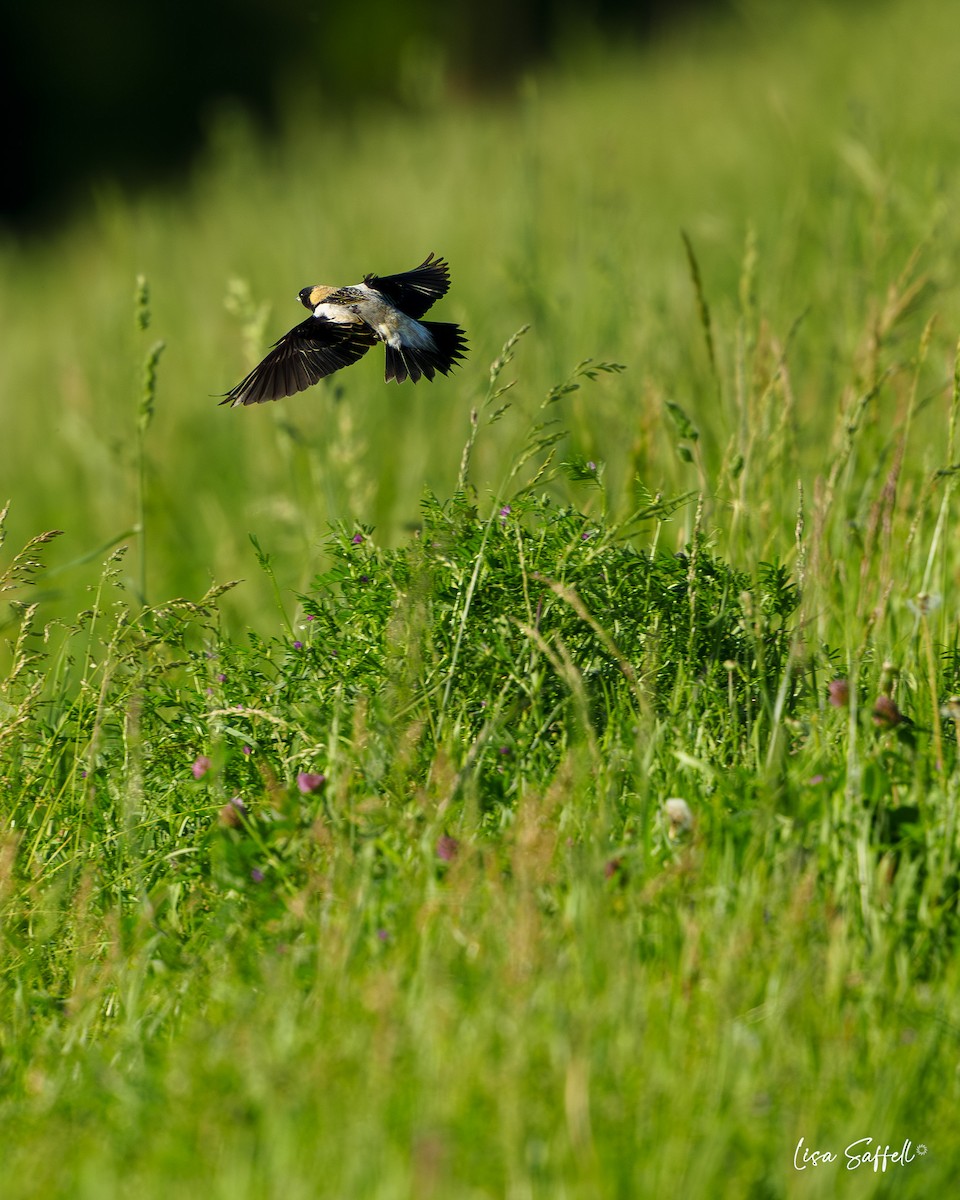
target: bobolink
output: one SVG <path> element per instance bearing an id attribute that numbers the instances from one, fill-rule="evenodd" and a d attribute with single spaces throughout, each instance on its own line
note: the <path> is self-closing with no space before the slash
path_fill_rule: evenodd
<path id="1" fill-rule="evenodd" d="M 423 263 L 410 271 L 390 276 L 365 275 L 362 283 L 337 288 L 324 285 L 302 288 L 297 298 L 313 314 L 277 341 L 267 356 L 220 403 L 236 406 L 259 403 L 299 393 L 328 375 L 359 360 L 378 340 L 385 346 L 385 380 L 417 382 L 423 376 L 432 381 L 437 371 L 446 375 L 467 349 L 464 331 L 457 325 L 419 320 L 449 288 L 449 264 L 431 253 Z"/>

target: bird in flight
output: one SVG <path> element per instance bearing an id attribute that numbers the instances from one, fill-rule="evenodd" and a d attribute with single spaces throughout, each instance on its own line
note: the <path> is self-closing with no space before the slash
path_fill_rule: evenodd
<path id="1" fill-rule="evenodd" d="M 385 380 L 417 382 L 423 376 L 432 381 L 437 373 L 447 374 L 457 361 L 464 358 L 467 347 L 464 331 L 456 324 L 420 320 L 449 287 L 449 265 L 431 253 L 418 267 L 392 276 L 366 275 L 360 284 L 337 287 L 318 285 L 301 289 L 298 299 L 313 314 L 278 340 L 262 362 L 225 396 L 221 404 L 250 405 L 296 394 L 336 371 L 359 360 L 378 341 L 385 345 Z"/>

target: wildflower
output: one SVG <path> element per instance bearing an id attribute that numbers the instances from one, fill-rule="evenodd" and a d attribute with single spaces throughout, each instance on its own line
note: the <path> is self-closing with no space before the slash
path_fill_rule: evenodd
<path id="1" fill-rule="evenodd" d="M 448 862 L 453 861 L 459 853 L 460 845 L 457 839 L 444 834 L 438 840 L 436 847 L 437 856 L 442 860 Z"/>
<path id="2" fill-rule="evenodd" d="M 358 532 L 354 534 L 351 540 L 352 544 L 357 545 L 362 543 L 364 539 L 362 533 Z"/>
<path id="3" fill-rule="evenodd" d="M 254 883 L 261 883 L 264 879 L 264 872 L 258 868 L 253 868 L 250 873 L 250 877 Z"/>
<path id="4" fill-rule="evenodd" d="M 591 472 L 595 473 L 597 470 L 597 463 L 591 460 L 586 463 L 586 469 Z"/>
<path id="5" fill-rule="evenodd" d="M 686 800 L 678 797 L 667 798 L 664 804 L 664 812 L 669 823 L 668 837 L 674 839 L 692 830 L 694 822 L 693 814 Z"/>
<path id="6" fill-rule="evenodd" d="M 828 687 L 828 698 L 831 705 L 838 708 L 844 708 L 849 706 L 850 692 L 848 679 L 838 678 L 831 681 Z"/>
<path id="7" fill-rule="evenodd" d="M 243 801 L 238 797 L 234 797 L 218 811 L 218 823 L 225 828 L 242 828 L 243 819 L 247 814 L 247 809 Z"/>
<path id="8" fill-rule="evenodd" d="M 387 942 L 389 939 L 389 934 L 387 930 L 383 928 L 377 929 L 377 937 L 379 941 L 383 942 Z"/>
<path id="9" fill-rule="evenodd" d="M 297 776 L 297 786 L 300 792 L 305 795 L 319 791 L 326 784 L 326 778 L 322 773 L 306 772 L 300 772 Z"/>
<path id="10" fill-rule="evenodd" d="M 252 749 L 250 745 L 244 745 L 242 749 L 242 753 L 246 756 L 250 756 L 252 753 Z"/>
<path id="11" fill-rule="evenodd" d="M 510 515 L 512 510 L 510 505 L 506 504 L 501 507 L 499 511 L 501 522 L 505 523 L 506 519 Z"/>
<path id="12" fill-rule="evenodd" d="M 192 772 L 195 779 L 198 780 L 202 778 L 212 766 L 211 761 L 207 756 L 201 755 L 196 758 L 192 765 Z"/>
<path id="13" fill-rule="evenodd" d="M 221 684 L 225 682 L 226 678 L 226 673 L 218 673 L 217 677 L 217 681 Z"/>
<path id="14" fill-rule="evenodd" d="M 894 700 L 889 695 L 881 695 L 877 699 L 873 709 L 872 716 L 873 724 L 880 729 L 891 729 L 903 723 L 906 719 L 899 709 Z"/>
<path id="15" fill-rule="evenodd" d="M 937 609 L 942 603 L 942 597 L 938 594 L 933 594 L 922 592 L 916 596 L 915 600 L 907 600 L 907 606 L 917 617 L 925 617 Z"/>
<path id="16" fill-rule="evenodd" d="M 302 649 L 303 645 L 302 641 L 297 640 L 293 642 L 293 648 L 297 650 Z"/>

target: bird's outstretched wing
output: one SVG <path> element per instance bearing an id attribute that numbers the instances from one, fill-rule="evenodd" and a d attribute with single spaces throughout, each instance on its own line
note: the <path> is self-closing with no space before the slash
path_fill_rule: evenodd
<path id="1" fill-rule="evenodd" d="M 278 340 L 262 362 L 225 396 L 220 404 L 248 405 L 277 399 L 295 394 L 315 384 L 322 378 L 359 360 L 377 340 L 371 331 L 362 324 L 344 324 L 317 317 L 310 317 Z"/>
<path id="2" fill-rule="evenodd" d="M 388 300 L 406 314 L 416 319 L 422 317 L 436 301 L 446 293 L 450 285 L 448 263 L 442 258 L 437 258 L 431 253 L 418 267 L 406 272 L 390 276 L 366 275 L 363 282 L 369 287 L 381 292 Z"/>

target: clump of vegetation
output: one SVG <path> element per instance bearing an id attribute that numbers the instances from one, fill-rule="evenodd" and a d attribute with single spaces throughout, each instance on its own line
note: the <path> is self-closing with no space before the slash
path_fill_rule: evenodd
<path id="1" fill-rule="evenodd" d="M 761 566 L 756 582 L 717 559 L 700 531 L 685 554 L 642 551 L 628 535 L 643 523 L 654 530 L 678 505 L 653 499 L 622 528 L 558 502 L 537 488 L 551 452 L 539 429 L 533 435 L 543 458 L 534 480 L 482 505 L 464 489 L 447 502 L 425 496 L 420 530 L 399 548 L 381 548 L 370 529 L 334 530 L 327 546 L 329 566 L 301 599 L 300 615 L 281 637 L 232 640 L 219 629 L 217 601 L 230 586 L 212 588 L 201 600 L 141 608 L 124 594 L 121 549 L 111 553 L 91 606 L 63 633 L 34 630 L 35 607 L 22 607 L 16 654 L 4 690 L 8 712 L 6 784 L 19 799 L 6 809 L 24 867 L 36 878 L 76 880 L 94 844 L 105 897 L 137 903 L 174 868 L 185 897 L 211 883 L 213 827 L 260 830 L 240 856 L 262 856 L 258 879 L 279 866 L 286 889 L 301 885 L 317 820 L 342 820 L 345 807 L 371 794 L 393 823 L 437 781 L 438 762 L 453 771 L 441 798 L 445 828 L 501 829 L 527 791 L 548 789 L 574 754 L 607 780 L 621 812 L 615 836 L 620 836 L 647 759 L 638 750 L 645 737 L 690 739 L 720 767 L 739 763 L 752 740 L 768 741 L 775 710 L 781 721 L 793 706 L 799 681 L 780 688 L 791 656 L 791 617 L 799 598 L 783 569 Z M 28 582 L 43 535 L 14 560 L 7 577 Z M 592 463 L 585 478 L 598 489 L 600 471 Z"/>

